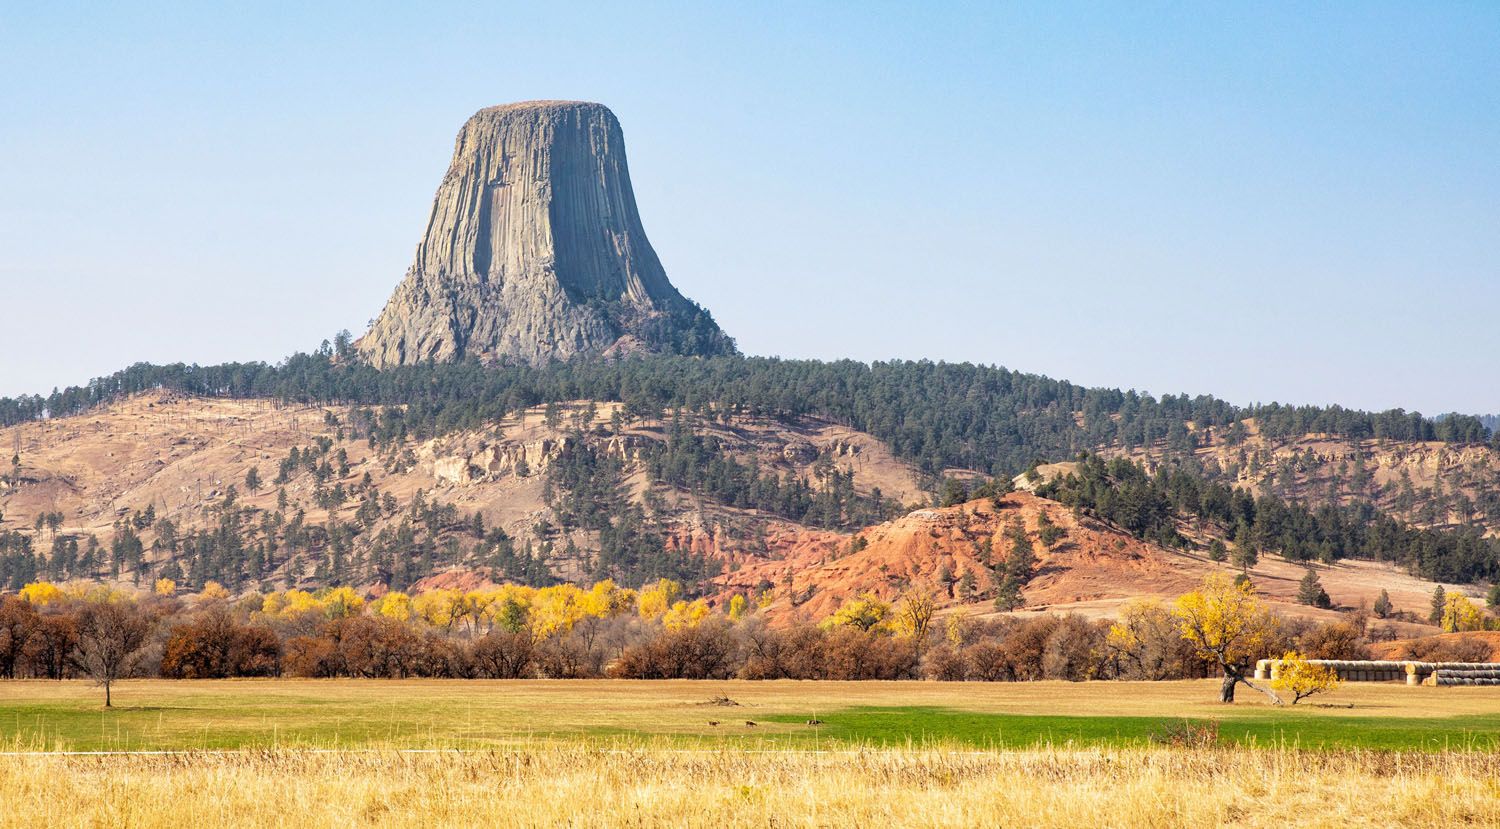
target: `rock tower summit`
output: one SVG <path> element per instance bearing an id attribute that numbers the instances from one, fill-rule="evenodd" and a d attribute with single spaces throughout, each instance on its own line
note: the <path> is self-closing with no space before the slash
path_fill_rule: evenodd
<path id="1" fill-rule="evenodd" d="M 708 314 L 674 289 L 644 232 L 633 195 L 620 125 L 611 111 L 601 104 L 575 101 L 533 101 L 486 108 L 471 117 L 458 134 L 452 161 L 437 191 L 414 263 L 357 349 L 376 367 L 469 358 L 537 363 L 580 356 L 648 351 L 704 355 L 733 352 L 734 347 Z"/>

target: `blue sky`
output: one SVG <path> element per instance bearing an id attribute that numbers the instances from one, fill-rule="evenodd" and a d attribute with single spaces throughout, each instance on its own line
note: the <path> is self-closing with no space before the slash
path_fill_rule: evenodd
<path id="1" fill-rule="evenodd" d="M 642 220 L 675 285 L 711 310 L 747 353 L 822 358 L 930 358 L 994 363 L 1094 385 L 1216 395 L 1241 403 L 1273 400 L 1442 411 L 1500 411 L 1500 324 L 1500 4 L 1169 5 L 1145 4 L 846 4 L 516 5 L 255 4 L 226 12 L 193 5 L 113 4 L 108 10 L 12 3 L 0 10 L 0 395 L 46 391 L 142 361 L 275 360 L 347 328 L 360 333 L 405 272 L 461 122 L 483 105 L 535 98 L 581 98 L 606 102 L 623 122 Z"/>

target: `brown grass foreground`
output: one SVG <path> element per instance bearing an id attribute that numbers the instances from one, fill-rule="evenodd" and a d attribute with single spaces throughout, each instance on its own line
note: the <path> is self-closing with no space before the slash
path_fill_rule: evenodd
<path id="1" fill-rule="evenodd" d="M 469 826 L 492 825 L 545 826 L 963 826 L 986 825 L 1154 827 L 1205 826 L 1500 825 L 1500 755 L 1464 753 L 1425 754 L 1212 749 L 1044 750 L 1017 752 L 953 752 L 914 750 L 823 752 L 690 751 L 577 743 L 493 751 L 419 753 L 286 750 L 107 756 L 13 755 L 0 758 L 0 826 Z"/>

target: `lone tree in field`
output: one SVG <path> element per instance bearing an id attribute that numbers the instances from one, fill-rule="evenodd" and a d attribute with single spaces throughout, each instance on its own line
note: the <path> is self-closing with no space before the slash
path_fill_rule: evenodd
<path id="1" fill-rule="evenodd" d="M 150 618 L 132 604 L 122 601 L 103 601 L 87 604 L 78 615 L 74 662 L 81 671 L 105 689 L 105 707 L 112 707 L 111 687 L 115 681 L 130 674 L 140 657 L 150 635 L 152 628 Z"/>
<path id="2" fill-rule="evenodd" d="M 1293 695 L 1293 705 L 1303 699 L 1319 693 L 1335 690 L 1340 685 L 1340 679 L 1333 669 L 1324 665 L 1315 665 L 1298 652 L 1293 651 L 1285 654 L 1280 663 L 1276 678 L 1272 682 L 1272 687 L 1276 690 Z"/>
<path id="3" fill-rule="evenodd" d="M 1192 645 L 1200 657 L 1218 663 L 1224 675 L 1219 702 L 1233 703 L 1236 685 L 1243 684 L 1266 695 L 1277 705 L 1283 704 L 1274 692 L 1251 683 L 1245 676 L 1252 662 L 1263 654 L 1275 639 L 1278 627 L 1277 620 L 1256 596 L 1252 585 L 1236 583 L 1223 574 L 1212 574 L 1199 590 L 1180 597 L 1174 612 L 1183 637 Z"/>

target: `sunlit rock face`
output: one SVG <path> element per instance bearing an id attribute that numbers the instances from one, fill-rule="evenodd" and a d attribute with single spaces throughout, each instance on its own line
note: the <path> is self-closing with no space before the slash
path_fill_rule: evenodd
<path id="1" fill-rule="evenodd" d="M 453 159 L 439 187 L 413 265 L 358 348 L 367 360 L 378 367 L 467 358 L 538 363 L 581 356 L 651 351 L 704 355 L 733 352 L 733 345 L 708 314 L 673 288 L 643 230 L 631 187 L 620 124 L 605 106 L 588 102 L 536 101 L 486 108 L 469 119 L 457 137 Z"/>

